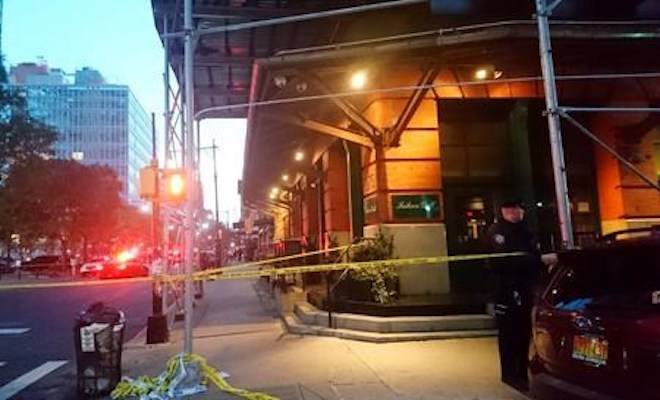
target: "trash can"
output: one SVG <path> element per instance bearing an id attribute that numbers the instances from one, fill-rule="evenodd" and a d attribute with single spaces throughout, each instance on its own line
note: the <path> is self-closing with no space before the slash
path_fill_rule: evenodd
<path id="1" fill-rule="evenodd" d="M 121 360 L 125 320 L 123 312 L 107 306 L 101 302 L 93 303 L 87 310 L 81 312 L 75 320 L 74 333 L 76 352 L 77 374 L 77 388 L 79 398 L 91 398 L 104 396 L 110 393 L 121 380 Z"/>

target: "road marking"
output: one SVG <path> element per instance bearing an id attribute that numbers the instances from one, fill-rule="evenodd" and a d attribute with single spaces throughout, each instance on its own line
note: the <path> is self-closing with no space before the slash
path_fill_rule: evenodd
<path id="1" fill-rule="evenodd" d="M 30 331 L 30 328 L 0 328 L 0 335 L 13 335 L 22 334 L 27 332 Z"/>
<path id="2" fill-rule="evenodd" d="M 49 361 L 34 369 L 10 382 L 0 388 L 0 400 L 7 400 L 30 385 L 44 377 L 67 363 L 67 361 Z"/>

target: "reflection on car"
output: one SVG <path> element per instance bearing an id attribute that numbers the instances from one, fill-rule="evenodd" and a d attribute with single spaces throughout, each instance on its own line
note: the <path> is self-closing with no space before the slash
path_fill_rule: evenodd
<path id="1" fill-rule="evenodd" d="M 103 265 L 103 269 L 99 273 L 99 278 L 104 279 L 123 278 L 144 277 L 149 276 L 149 268 L 144 264 L 136 261 L 131 260 L 123 262 L 113 261 L 107 262 Z"/>
<path id="2" fill-rule="evenodd" d="M 586 399 L 660 399 L 660 293 L 660 238 L 651 235 L 645 238 L 626 239 L 588 249 L 560 252 L 558 269 L 533 313 L 533 339 L 530 351 L 530 381 L 532 392 L 537 398 Z"/>

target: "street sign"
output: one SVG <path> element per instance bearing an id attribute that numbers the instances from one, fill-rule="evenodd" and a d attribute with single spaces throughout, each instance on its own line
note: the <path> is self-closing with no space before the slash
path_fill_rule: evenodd
<path id="1" fill-rule="evenodd" d="M 438 194 L 424 194 L 422 195 L 392 195 L 391 197 L 392 211 L 394 219 L 434 220 L 440 219 L 440 199 Z"/>
<path id="2" fill-rule="evenodd" d="M 158 186 L 157 182 L 158 178 L 158 168 L 153 166 L 146 166 L 148 167 L 141 168 L 139 174 L 139 194 L 141 198 L 146 199 L 153 199 L 158 197 Z"/>

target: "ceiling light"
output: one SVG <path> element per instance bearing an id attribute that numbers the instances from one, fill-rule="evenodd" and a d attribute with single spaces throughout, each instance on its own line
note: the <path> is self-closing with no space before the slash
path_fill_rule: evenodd
<path id="1" fill-rule="evenodd" d="M 351 76 L 350 83 L 351 87 L 354 89 L 360 89 L 364 88 L 367 82 L 367 75 L 366 71 L 362 70 L 358 71 L 357 71 Z"/>
<path id="2" fill-rule="evenodd" d="M 485 80 L 488 76 L 488 70 L 484 68 L 479 68 L 481 69 L 476 70 L 475 75 L 474 75 L 477 80 Z"/>

